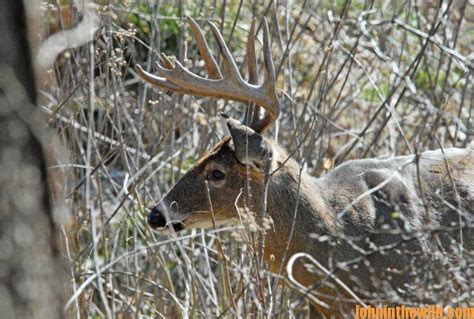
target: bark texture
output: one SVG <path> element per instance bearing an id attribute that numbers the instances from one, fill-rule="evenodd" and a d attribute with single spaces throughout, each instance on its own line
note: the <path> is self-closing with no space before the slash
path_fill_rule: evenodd
<path id="1" fill-rule="evenodd" d="M 42 140 L 44 125 L 40 124 L 37 110 L 35 106 L 36 96 L 34 76 L 29 49 L 23 1 L 11 0 L 0 1 L 0 167 L 0 317 L 5 318 L 62 318 L 61 291 L 61 275 L 60 258 L 56 240 L 56 231 L 48 191 L 46 164 Z"/>

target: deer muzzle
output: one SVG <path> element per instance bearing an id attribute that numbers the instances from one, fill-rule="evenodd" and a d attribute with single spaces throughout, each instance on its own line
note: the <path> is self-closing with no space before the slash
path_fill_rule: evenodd
<path id="1" fill-rule="evenodd" d="M 165 208 L 163 203 L 159 203 L 159 204 L 152 208 L 150 212 L 147 217 L 148 224 L 153 228 L 160 228 L 171 227 L 176 231 L 180 231 L 185 228 L 184 224 L 178 221 L 170 221 L 169 218 L 165 212 L 166 206 Z"/>

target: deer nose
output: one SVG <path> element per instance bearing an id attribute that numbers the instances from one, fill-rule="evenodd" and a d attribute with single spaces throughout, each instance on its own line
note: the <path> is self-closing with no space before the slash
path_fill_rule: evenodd
<path id="1" fill-rule="evenodd" d="M 161 205 L 156 205 L 158 206 L 153 207 L 150 212 L 147 218 L 148 224 L 153 228 L 163 228 L 167 226 L 167 221 L 165 215 L 161 210 Z M 185 228 L 183 223 L 181 222 L 171 222 L 169 226 L 170 226 L 176 231 L 180 231 L 184 229 Z"/>
<path id="2" fill-rule="evenodd" d="M 162 228 L 166 226 L 167 222 L 164 214 L 160 209 L 157 204 L 157 206 L 153 207 L 149 214 L 148 215 L 147 220 L 149 225 L 154 228 Z"/>

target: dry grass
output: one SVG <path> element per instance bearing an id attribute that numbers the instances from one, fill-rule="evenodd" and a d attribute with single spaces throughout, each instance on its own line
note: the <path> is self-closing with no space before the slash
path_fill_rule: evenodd
<path id="1" fill-rule="evenodd" d="M 278 77 L 278 93 L 284 110 L 272 134 L 276 140 L 289 149 L 307 170 L 317 175 L 348 159 L 400 155 L 443 146 L 465 146 L 473 140 L 473 126 L 474 6 L 466 1 L 443 2 L 440 6 L 422 1 L 365 2 L 359 1 L 295 1 L 290 4 L 281 1 L 264 4 L 234 1 L 187 4 L 182 1 L 162 1 L 126 0 L 116 2 L 98 1 L 91 11 L 100 17 L 100 25 L 93 42 L 61 52 L 49 73 L 55 77 L 42 91 L 42 106 L 70 155 L 49 170 L 67 175 L 65 203 L 59 210 L 73 220 L 64 230 L 62 239 L 70 273 L 70 293 L 67 314 L 72 317 L 130 316 L 135 317 L 267 317 L 304 317 L 307 311 L 307 301 L 292 291 L 273 284 L 276 278 L 259 259 L 251 244 L 258 238 L 258 229 L 233 227 L 205 231 L 193 230 L 183 234 L 167 236 L 151 231 L 145 221 L 148 210 L 173 185 L 192 163 L 226 133 L 223 123 L 215 116 L 220 110 L 238 117 L 245 108 L 239 104 L 186 97 L 155 90 L 139 81 L 132 67 L 138 63 L 152 70 L 160 52 L 175 55 L 194 71 L 203 72 L 202 64 L 185 22 L 185 15 L 217 22 L 238 62 L 244 63 L 245 43 L 252 18 L 268 17 L 271 29 L 273 54 Z M 54 0 L 43 6 L 40 36 L 71 28 L 81 20 L 84 9 L 65 2 L 61 8 Z"/>

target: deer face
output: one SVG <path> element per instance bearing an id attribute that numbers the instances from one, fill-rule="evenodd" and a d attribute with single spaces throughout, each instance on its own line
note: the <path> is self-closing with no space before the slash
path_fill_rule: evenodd
<path id="1" fill-rule="evenodd" d="M 176 231 L 192 227 L 209 227 L 213 225 L 213 217 L 216 224 L 231 223 L 238 218 L 237 207 L 244 205 L 244 193 L 248 184 L 250 193 L 248 205 L 252 208 L 258 207 L 264 175 L 264 167 L 270 163 L 272 153 L 270 144 L 255 131 L 233 119 L 228 119 L 227 122 L 233 138 L 225 137 L 205 156 L 198 161 L 177 183 L 168 193 L 151 211 L 148 216 L 148 222 L 153 228 L 173 227 Z"/>

